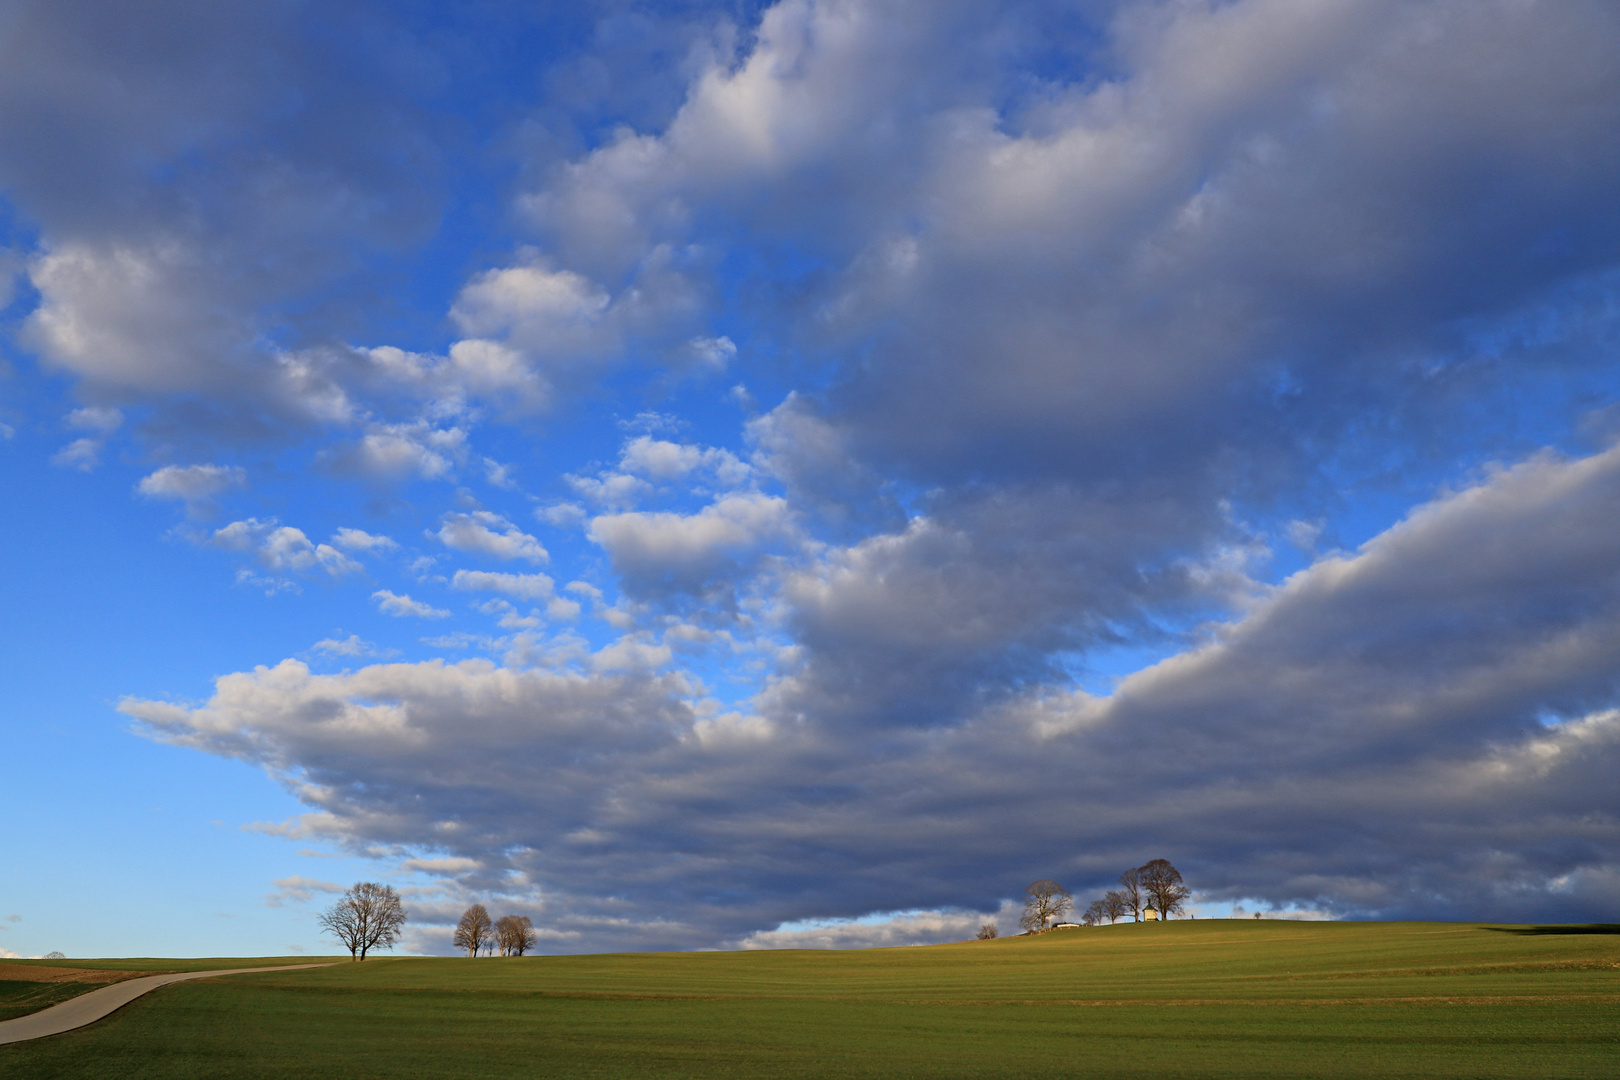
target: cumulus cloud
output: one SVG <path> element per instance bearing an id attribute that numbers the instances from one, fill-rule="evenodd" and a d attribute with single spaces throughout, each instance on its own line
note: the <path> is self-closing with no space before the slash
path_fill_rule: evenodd
<path id="1" fill-rule="evenodd" d="M 376 553 L 397 550 L 398 543 L 387 536 L 370 534 L 363 530 L 347 527 L 340 527 L 332 538 L 332 544 L 345 550 Z"/>
<path id="2" fill-rule="evenodd" d="M 304 573 L 318 569 L 333 577 L 362 572 L 364 568 L 360 563 L 330 545 L 312 543 L 303 531 L 294 527 L 280 525 L 275 518 L 264 520 L 249 518 L 230 523 L 212 533 L 212 542 L 217 546 L 231 550 L 254 553 L 265 568 L 278 573 Z"/>
<path id="3" fill-rule="evenodd" d="M 146 498 L 178 500 L 185 502 L 188 508 L 196 510 L 212 510 L 214 497 L 230 490 L 247 486 L 246 472 L 239 467 L 206 464 L 187 466 L 165 466 L 143 478 L 135 489 Z"/>
<path id="4" fill-rule="evenodd" d="M 589 536 L 607 551 L 615 569 L 629 590 L 639 595 L 698 591 L 758 557 L 768 544 L 788 540 L 796 534 L 791 508 L 783 498 L 753 493 L 726 496 L 695 514 L 633 512 L 598 516 L 590 521 Z"/>
<path id="5" fill-rule="evenodd" d="M 518 574 L 478 571 L 458 570 L 451 581 L 454 588 L 475 591 L 497 592 L 520 599 L 535 601 L 550 600 L 554 595 L 554 580 L 545 574 Z"/>
<path id="6" fill-rule="evenodd" d="M 627 442 L 621 452 L 620 469 L 627 473 L 640 475 L 656 481 L 680 480 L 700 471 L 710 474 L 717 483 L 724 487 L 736 487 L 746 482 L 751 476 L 752 469 L 730 452 L 720 448 L 677 443 L 641 435 Z"/>
<path id="7" fill-rule="evenodd" d="M 51 459 L 51 463 L 59 467 L 76 469 L 85 472 L 92 471 L 100 462 L 100 455 L 103 445 L 100 440 L 86 437 L 77 439 L 62 448 Z"/>
<path id="8" fill-rule="evenodd" d="M 365 641 L 356 634 L 351 634 L 347 638 L 341 639 L 330 638 L 319 641 L 313 647 L 314 651 L 329 655 L 359 658 L 390 658 L 399 654 L 397 650 L 382 648 L 373 643 Z"/>
<path id="9" fill-rule="evenodd" d="M 123 424 L 123 416 L 120 410 L 108 407 L 92 406 L 73 410 L 66 419 L 70 426 L 83 430 L 93 431 L 105 436 L 117 430 Z"/>
<path id="10" fill-rule="evenodd" d="M 446 546 L 464 552 L 483 555 L 505 561 L 520 560 L 541 564 L 549 561 L 549 554 L 536 538 L 523 532 L 506 518 L 489 511 L 480 510 L 469 513 L 453 513 L 445 515 L 440 528 L 434 535 Z"/>
<path id="11" fill-rule="evenodd" d="M 395 480 L 413 475 L 426 480 L 452 479 L 456 467 L 466 461 L 467 432 L 460 427 L 438 428 L 426 419 L 404 423 L 376 423 L 356 442 L 329 455 L 334 466 L 339 470 Z"/>
<path id="12" fill-rule="evenodd" d="M 427 603 L 414 600 L 408 595 L 398 594 L 386 589 L 373 592 L 372 599 L 377 602 L 379 610 L 394 617 L 413 617 L 434 619 L 448 617 L 451 613 L 447 610 L 434 607 Z"/>

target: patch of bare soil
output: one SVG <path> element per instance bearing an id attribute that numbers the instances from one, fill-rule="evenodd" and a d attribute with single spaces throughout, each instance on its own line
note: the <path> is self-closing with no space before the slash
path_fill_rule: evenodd
<path id="1" fill-rule="evenodd" d="M 64 983 L 69 982 L 103 984 L 108 984 L 153 973 L 142 971 L 120 971 L 26 964 L 8 964 L 0 961 L 0 981 L 9 981 L 47 983 Z"/>

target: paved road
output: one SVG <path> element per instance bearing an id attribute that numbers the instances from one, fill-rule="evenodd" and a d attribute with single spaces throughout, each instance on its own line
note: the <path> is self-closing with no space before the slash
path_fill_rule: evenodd
<path id="1" fill-rule="evenodd" d="M 173 973 L 141 977 L 108 985 L 32 1014 L 0 1022 L 0 1044 L 23 1041 L 61 1033 L 93 1023 L 148 992 L 174 982 L 242 973 L 278 971 L 330 966 L 330 963 L 319 963 Z"/>

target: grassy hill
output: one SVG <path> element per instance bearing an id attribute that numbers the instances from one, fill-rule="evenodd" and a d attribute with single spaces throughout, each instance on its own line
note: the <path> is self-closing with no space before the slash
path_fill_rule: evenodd
<path id="1" fill-rule="evenodd" d="M 1487 925 L 1191 921 L 1061 931 L 1037 937 L 908 949 L 615 955 L 502 959 L 381 959 L 318 970 L 239 976 L 166 988 L 88 1030 L 0 1050 L 0 1077 L 27 1077 L 1057 1077 L 1620 1077 L 1620 927 L 1503 927 Z"/>

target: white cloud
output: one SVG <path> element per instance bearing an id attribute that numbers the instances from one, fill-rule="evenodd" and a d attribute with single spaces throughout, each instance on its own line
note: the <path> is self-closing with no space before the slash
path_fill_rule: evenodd
<path id="1" fill-rule="evenodd" d="M 228 355 L 242 345 L 241 330 L 197 297 L 215 291 L 203 284 L 206 269 L 195 250 L 177 237 L 164 237 L 133 245 L 89 242 L 58 244 L 34 258 L 29 275 L 42 300 L 25 325 L 28 340 L 54 366 L 98 384 L 154 390 L 183 390 L 210 381 L 211 354 Z"/>
<path id="2" fill-rule="evenodd" d="M 448 610 L 436 608 L 428 604 L 414 600 L 408 595 L 396 594 L 389 590 L 378 590 L 372 594 L 372 599 L 377 601 L 379 610 L 394 617 L 413 617 L 434 619 L 447 617 L 451 614 Z"/>
<path id="3" fill-rule="evenodd" d="M 466 460 L 467 432 L 460 427 L 438 428 L 426 420 L 392 424 L 374 423 L 358 442 L 342 449 L 330 456 L 337 469 L 386 478 L 397 479 L 412 475 L 429 480 L 453 479 L 455 469 Z"/>
<path id="4" fill-rule="evenodd" d="M 269 907 L 281 907 L 291 903 L 307 903 L 316 898 L 318 894 L 330 895 L 341 894 L 345 891 L 343 886 L 337 884 L 301 876 L 295 875 L 290 877 L 273 880 L 275 891 L 265 897 L 265 904 Z"/>
<path id="5" fill-rule="evenodd" d="M 205 503 L 213 497 L 231 489 L 241 488 L 247 485 L 246 473 L 240 467 L 211 464 L 186 466 L 165 466 L 143 478 L 135 488 L 141 495 L 151 498 L 183 500 L 189 504 Z"/>
<path id="6" fill-rule="evenodd" d="M 457 570 L 452 580 L 452 586 L 457 589 L 476 591 L 496 592 L 522 599 L 537 601 L 550 600 L 554 595 L 554 580 L 545 574 L 519 574 L 462 570 Z"/>
<path id="7" fill-rule="evenodd" d="M 347 551 L 382 552 L 396 550 L 399 544 L 387 536 L 371 534 L 359 529 L 340 526 L 332 538 L 332 544 Z"/>
<path id="8" fill-rule="evenodd" d="M 549 561 L 549 555 L 536 538 L 523 532 L 508 520 L 493 512 L 480 510 L 469 513 L 452 513 L 445 516 L 435 536 L 448 547 L 461 551 L 506 560 L 520 559 L 539 564 Z"/>
<path id="9" fill-rule="evenodd" d="M 361 564 L 330 545 L 312 543 L 300 529 L 281 525 L 273 518 L 265 520 L 251 518 L 233 522 L 215 531 L 211 541 L 217 546 L 236 551 L 252 551 L 266 568 L 279 573 L 303 573 L 318 569 L 334 577 L 364 571 Z"/>
<path id="10" fill-rule="evenodd" d="M 575 503 L 560 503 L 537 508 L 534 513 L 537 520 L 556 527 L 573 527 L 581 525 L 588 519 L 589 515 L 583 507 Z"/>
<path id="11" fill-rule="evenodd" d="M 684 590 L 697 589 L 747 561 L 770 543 L 790 539 L 796 531 L 790 506 L 782 498 L 755 493 L 725 496 L 696 514 L 634 512 L 599 516 L 590 521 L 589 536 L 607 551 L 615 568 L 631 587 L 646 593 L 669 588 Z"/>
<path id="12" fill-rule="evenodd" d="M 528 615 L 521 615 L 510 602 L 500 599 L 492 599 L 477 605 L 477 610 L 483 614 L 497 617 L 499 626 L 503 629 L 518 631 L 536 629 L 542 625 L 543 620 L 533 608 Z"/>
<path id="13" fill-rule="evenodd" d="M 356 634 L 352 634 L 348 637 L 343 639 L 324 638 L 313 646 L 314 651 L 329 655 L 359 658 L 389 658 L 399 655 L 397 650 L 383 648 L 362 639 Z"/>
<path id="14" fill-rule="evenodd" d="M 92 471 L 100 462 L 100 453 L 103 445 L 100 440 L 89 438 L 80 438 L 65 446 L 51 458 L 51 463 L 59 467 L 72 468 L 85 472 Z"/>
<path id="15" fill-rule="evenodd" d="M 736 946 L 745 949 L 844 949 L 881 948 L 972 940 L 983 924 L 997 921 L 996 916 L 956 911 L 894 913 L 874 918 L 828 920 L 824 922 L 806 920 L 770 931 L 758 931 L 742 939 Z"/>
<path id="16" fill-rule="evenodd" d="M 659 481 L 678 480 L 700 470 L 709 473 L 723 487 L 736 487 L 748 481 L 753 469 L 730 452 L 720 448 L 696 446 L 655 439 L 644 435 L 628 441 L 623 448 L 619 467 L 624 473 L 638 474 Z"/>
<path id="17" fill-rule="evenodd" d="M 737 353 L 737 347 L 727 336 L 717 337 L 695 337 L 688 342 L 688 348 L 696 364 L 700 367 L 716 373 L 723 372 Z"/>
<path id="18" fill-rule="evenodd" d="M 598 671 L 635 671 L 656 669 L 669 664 L 673 658 L 673 652 L 668 645 L 653 641 L 647 634 L 638 632 L 624 636 L 594 653 L 590 658 L 591 669 Z"/>
<path id="19" fill-rule="evenodd" d="M 632 506 L 653 493 L 653 486 L 637 477 L 622 473 L 604 472 L 595 477 L 566 474 L 564 480 L 578 495 L 599 506 L 620 508 Z"/>
<path id="20" fill-rule="evenodd" d="M 597 328 L 609 305 L 609 297 L 601 288 L 575 272 L 535 266 L 521 266 L 484 272 L 464 287 L 451 311 L 451 317 L 469 338 L 503 338 L 529 353 L 577 351 L 595 345 Z"/>
<path id="21" fill-rule="evenodd" d="M 486 482 L 493 486 L 509 490 L 517 488 L 516 483 L 512 476 L 512 466 L 500 463 L 487 457 L 483 461 L 485 469 Z"/>
<path id="22" fill-rule="evenodd" d="M 327 544 L 312 544 L 304 533 L 296 528 L 283 526 L 271 530 L 264 536 L 259 556 L 270 569 L 285 571 L 304 571 L 319 568 L 334 576 L 363 571 L 362 565 Z"/>
<path id="23" fill-rule="evenodd" d="M 105 437 L 115 431 L 122 425 L 123 415 L 119 409 L 107 407 L 84 407 L 72 411 L 68 416 L 67 421 L 70 426 L 83 430 L 93 431 Z"/>

